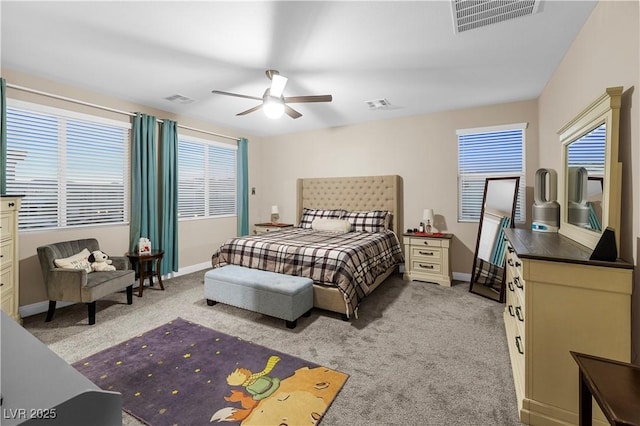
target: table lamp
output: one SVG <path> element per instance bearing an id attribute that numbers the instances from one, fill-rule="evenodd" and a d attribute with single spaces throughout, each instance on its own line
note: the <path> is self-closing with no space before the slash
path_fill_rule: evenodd
<path id="1" fill-rule="evenodd" d="M 424 209 L 423 214 L 423 219 L 425 231 L 427 233 L 438 233 L 439 231 L 435 228 L 434 223 L 434 214 L 433 209 Z"/>
<path id="2" fill-rule="evenodd" d="M 273 205 L 271 208 L 271 223 L 278 223 L 279 217 L 279 210 L 277 205 Z"/>

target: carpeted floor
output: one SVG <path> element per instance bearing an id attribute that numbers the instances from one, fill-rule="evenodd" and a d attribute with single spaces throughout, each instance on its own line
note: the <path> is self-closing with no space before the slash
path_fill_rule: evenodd
<path id="1" fill-rule="evenodd" d="M 143 298 L 134 297 L 133 305 L 128 306 L 123 292 L 98 301 L 95 326 L 87 326 L 85 305 L 75 305 L 59 309 L 51 323 L 44 323 L 45 313 L 25 318 L 24 326 L 68 362 L 72 363 L 179 317 L 349 374 L 349 379 L 323 419 L 323 425 L 519 425 L 515 395 L 502 316 L 503 305 L 469 293 L 467 283 L 456 282 L 451 289 L 428 283 L 402 281 L 400 275 L 392 276 L 361 304 L 359 318 L 348 322 L 342 321 L 339 315 L 315 309 L 309 318 L 301 318 L 296 329 L 286 329 L 284 321 L 220 304 L 209 307 L 203 297 L 203 278 L 205 270 L 165 281 L 165 290 L 145 289 Z M 123 413 L 124 425 L 140 425 L 139 421 Z"/>

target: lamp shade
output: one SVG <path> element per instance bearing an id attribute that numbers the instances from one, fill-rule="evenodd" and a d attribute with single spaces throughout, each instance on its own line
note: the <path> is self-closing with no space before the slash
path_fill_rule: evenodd
<path id="1" fill-rule="evenodd" d="M 271 213 L 274 214 L 279 214 L 279 209 L 277 205 L 273 205 L 271 208 Z"/>

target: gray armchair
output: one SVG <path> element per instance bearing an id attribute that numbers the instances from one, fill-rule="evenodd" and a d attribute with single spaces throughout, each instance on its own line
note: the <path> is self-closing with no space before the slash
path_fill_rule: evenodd
<path id="1" fill-rule="evenodd" d="M 39 247 L 37 251 L 40 263 L 49 301 L 49 307 L 46 322 L 52 321 L 57 301 L 76 302 L 87 303 L 89 323 L 91 325 L 95 324 L 96 300 L 108 295 L 122 290 L 126 288 L 127 304 L 132 304 L 133 284 L 135 280 L 135 273 L 126 257 L 110 257 L 117 271 L 92 272 L 88 273 L 83 269 L 69 269 L 57 267 L 54 261 L 72 256 L 86 248 L 91 252 L 101 249 L 96 239 L 83 239 L 56 243 Z"/>

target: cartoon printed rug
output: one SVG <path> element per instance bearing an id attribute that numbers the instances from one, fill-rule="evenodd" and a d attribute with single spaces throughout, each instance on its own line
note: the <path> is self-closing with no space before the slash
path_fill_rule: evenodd
<path id="1" fill-rule="evenodd" d="M 205 327 L 177 317 L 173 321 L 74 363 L 75 368 L 103 389 L 122 393 L 123 410 L 149 425 L 208 425 L 219 422 L 240 425 L 317 425 L 347 379 L 349 375 Z"/>

